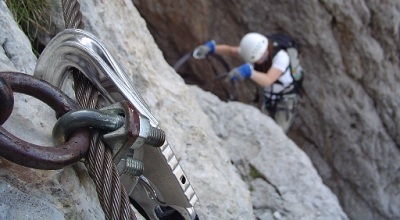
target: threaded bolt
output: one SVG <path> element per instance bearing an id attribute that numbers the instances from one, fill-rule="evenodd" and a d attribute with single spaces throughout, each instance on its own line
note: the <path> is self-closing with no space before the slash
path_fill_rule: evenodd
<path id="1" fill-rule="evenodd" d="M 165 132 L 162 130 L 158 128 L 154 127 L 150 127 L 149 135 L 145 140 L 145 144 L 155 147 L 160 147 L 164 144 L 165 140 Z"/>
<path id="2" fill-rule="evenodd" d="M 143 162 L 138 160 L 131 157 L 127 157 L 125 160 L 125 166 L 122 171 L 121 174 L 131 175 L 132 176 L 138 176 L 142 175 L 144 168 L 144 164 Z"/>

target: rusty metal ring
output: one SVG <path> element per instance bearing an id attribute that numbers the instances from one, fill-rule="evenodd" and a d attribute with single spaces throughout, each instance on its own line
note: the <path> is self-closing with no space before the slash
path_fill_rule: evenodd
<path id="1" fill-rule="evenodd" d="M 69 140 L 63 144 L 56 147 L 49 147 L 36 145 L 22 140 L 16 137 L 0 126 L 0 156 L 1 156 L 15 163 L 32 168 L 49 170 L 60 169 L 66 166 L 74 163 L 85 157 L 88 151 L 90 142 L 90 134 L 89 129 L 80 129 L 70 135 Z M 42 101 L 51 107 L 56 113 L 57 118 L 70 111 L 79 109 L 79 105 L 56 87 L 44 81 L 29 75 L 17 72 L 0 72 L 0 78 L 3 78 L 10 86 L 13 91 L 34 97 Z"/>
<path id="2" fill-rule="evenodd" d="M 8 118 L 11 115 L 14 103 L 14 99 L 12 94 L 12 90 L 10 86 L 5 82 L 3 78 L 0 78 L 0 104 L 1 102 L 0 109 L 0 125 L 2 125 Z"/>

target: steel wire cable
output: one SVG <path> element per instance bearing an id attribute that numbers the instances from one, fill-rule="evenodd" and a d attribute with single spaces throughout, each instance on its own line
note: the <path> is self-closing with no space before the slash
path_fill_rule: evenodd
<path id="1" fill-rule="evenodd" d="M 91 142 L 88 155 L 88 172 L 94 181 L 99 200 L 105 214 L 105 218 L 108 220 L 120 220 L 137 219 L 130 203 L 128 195 L 124 187 L 121 182 L 118 170 L 112 159 L 112 151 L 100 140 L 101 136 L 99 131 L 92 130 Z M 86 108 L 96 108 L 99 95 L 99 93 L 92 83 L 81 73 L 76 69 L 71 69 L 73 75 L 74 87 L 76 98 L 81 107 Z M 75 0 L 61 0 L 62 4 L 65 28 L 73 28 L 82 29 L 84 28 L 84 24 L 82 20 L 82 15 L 80 11 L 80 4 Z"/>

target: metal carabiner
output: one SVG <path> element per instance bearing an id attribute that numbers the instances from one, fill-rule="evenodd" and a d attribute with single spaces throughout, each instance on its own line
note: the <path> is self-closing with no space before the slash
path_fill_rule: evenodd
<path id="1" fill-rule="evenodd" d="M 68 79 L 70 76 L 68 69 L 72 67 L 80 70 L 85 77 L 94 85 L 108 104 L 114 103 L 118 101 L 126 100 L 133 104 L 137 111 L 148 119 L 152 127 L 160 127 L 159 123 L 134 85 L 132 80 L 104 46 L 95 36 L 85 31 L 77 29 L 66 29 L 56 35 L 48 44 L 39 58 L 35 71 L 35 76 L 43 79 L 61 88 L 68 85 Z M 166 139 L 160 148 L 156 148 L 148 147 L 137 149 L 138 155 L 143 155 L 141 159 L 144 163 L 146 167 L 143 172 L 144 176 L 151 180 L 163 196 L 167 205 L 175 205 L 187 210 L 189 217 L 186 219 L 192 219 L 192 209 L 198 198 L 186 176 L 168 141 Z M 136 200 L 139 204 L 148 202 L 148 198 L 143 197 L 141 201 Z M 145 211 L 153 212 L 155 206 Z M 124 187 L 131 188 L 129 185 Z"/>
<path id="2" fill-rule="evenodd" d="M 16 137 L 0 126 L 0 155 L 8 160 L 26 167 L 49 170 L 60 169 L 66 166 L 74 163 L 85 157 L 88 151 L 90 142 L 90 136 L 89 129 L 80 129 L 71 134 L 69 140 L 63 144 L 56 147 L 51 147 L 41 146 L 29 143 Z M 56 113 L 57 118 L 68 112 L 79 108 L 78 104 L 58 89 L 44 81 L 29 75 L 17 72 L 0 72 L 0 77 L 11 86 L 10 87 L 13 91 L 32 96 L 42 101 L 51 107 Z"/>

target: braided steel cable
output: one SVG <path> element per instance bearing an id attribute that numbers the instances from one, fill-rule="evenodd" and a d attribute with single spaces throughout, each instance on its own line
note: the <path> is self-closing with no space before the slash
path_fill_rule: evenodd
<path id="1" fill-rule="evenodd" d="M 112 153 L 110 149 L 106 147 L 100 138 L 101 138 L 99 131 L 93 131 L 92 132 L 91 142 L 88 155 L 88 162 L 87 166 L 90 175 L 94 181 L 100 202 L 107 220 L 120 220 L 137 219 L 130 203 L 128 195 L 120 180 L 119 172 L 112 160 Z M 76 99 L 82 108 L 96 108 L 99 95 L 99 93 L 92 83 L 81 73 L 76 69 L 72 69 L 74 82 Z M 82 20 L 82 15 L 80 11 L 80 4 L 75 0 L 62 0 L 63 13 L 65 25 L 66 28 L 84 29 L 84 24 Z"/>
<path id="2" fill-rule="evenodd" d="M 91 145 L 90 146 L 88 156 L 88 170 L 95 183 L 98 196 L 107 220 L 118 220 L 137 219 L 130 205 L 130 202 L 127 193 L 120 180 L 120 176 L 115 164 L 113 163 L 111 150 L 105 146 L 105 144 L 101 141 L 100 133 L 97 131 L 92 131 Z M 75 88 L 78 102 L 83 108 L 96 108 L 99 95 L 99 93 L 84 75 L 78 72 L 79 73 L 74 73 Z"/>
<path id="3" fill-rule="evenodd" d="M 84 24 L 82 20 L 82 15 L 80 11 L 80 6 L 79 2 L 76 1 L 78 0 L 61 0 L 62 4 L 63 14 L 65 26 L 66 29 L 71 28 L 84 29 Z"/>

